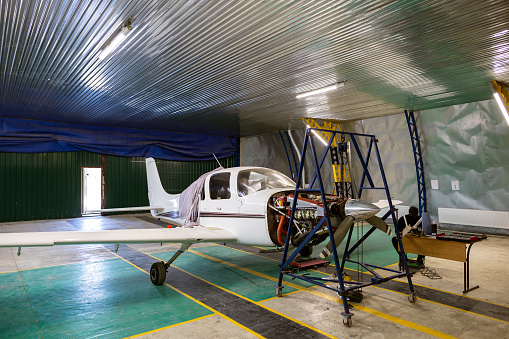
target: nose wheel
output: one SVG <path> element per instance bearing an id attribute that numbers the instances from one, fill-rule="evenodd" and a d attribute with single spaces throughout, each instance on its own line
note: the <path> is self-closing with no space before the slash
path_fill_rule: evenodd
<path id="1" fill-rule="evenodd" d="M 166 270 L 165 263 L 161 261 L 162 262 L 157 262 L 153 264 L 152 265 L 150 271 L 150 276 L 151 282 L 155 285 L 163 285 L 166 279 Z"/>

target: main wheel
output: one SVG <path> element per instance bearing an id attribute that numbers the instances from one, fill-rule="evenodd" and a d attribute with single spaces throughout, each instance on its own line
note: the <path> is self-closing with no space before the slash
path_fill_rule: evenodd
<path id="1" fill-rule="evenodd" d="M 301 256 L 306 257 L 312 256 L 311 255 L 313 251 L 313 246 L 304 246 L 299 253 Z"/>
<path id="2" fill-rule="evenodd" d="M 151 282 L 155 285 L 161 285 L 165 282 L 166 278 L 166 270 L 164 262 L 160 261 L 162 262 L 157 262 L 152 265 L 150 271 L 150 276 Z"/>
<path id="3" fill-rule="evenodd" d="M 358 303 L 362 302 L 363 298 L 363 296 L 362 292 L 356 291 L 349 291 L 351 292 L 347 294 L 348 301 L 349 300 L 353 302 Z"/>

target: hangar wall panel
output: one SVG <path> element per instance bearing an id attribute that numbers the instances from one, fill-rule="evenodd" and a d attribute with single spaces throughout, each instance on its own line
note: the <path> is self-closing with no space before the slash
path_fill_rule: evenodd
<path id="1" fill-rule="evenodd" d="M 82 152 L 42 153 L 31 154 L 19 153 L 0 153 L 0 222 L 6 222 L 28 220 L 53 219 L 79 217 L 81 212 L 81 167 L 102 167 L 102 157 L 99 153 Z M 105 208 L 121 207 L 144 206 L 148 205 L 146 176 L 144 158 L 129 158 L 113 156 L 105 156 Z M 168 193 L 179 193 L 200 175 L 217 167 L 217 161 L 189 162 L 175 162 L 163 160 L 157 160 L 162 182 Z M 233 164 L 233 157 L 220 160 L 224 167 Z"/>
<path id="2" fill-rule="evenodd" d="M 478 102 L 444 108 L 423 111 L 419 115 L 423 132 L 423 141 L 425 149 L 425 170 L 427 174 L 427 185 L 433 180 L 438 180 L 439 190 L 428 190 L 428 209 L 436 215 L 438 207 L 457 208 L 466 208 L 479 210 L 508 211 L 507 198 L 509 194 L 509 129 L 494 99 Z M 451 181 L 459 181 L 459 190 L 452 190 Z"/>
<path id="3" fill-rule="evenodd" d="M 101 167 L 101 155 L 87 152 L 67 152 L 63 153 L 44 153 L 32 154 L 10 153 L 0 153 L 0 222 L 27 220 L 48 219 L 71 217 L 76 217 L 80 215 L 81 201 L 81 166 L 88 167 Z"/>
<path id="4" fill-rule="evenodd" d="M 378 140 L 378 148 L 392 199 L 402 200 L 405 205 L 418 205 L 417 185 L 413 152 L 409 132 L 404 114 L 398 114 L 389 116 L 346 123 L 342 125 L 345 131 L 358 133 L 375 135 Z M 376 187 L 383 187 L 383 183 L 375 153 L 373 148 L 368 168 Z M 355 187 L 358 187 L 359 182 L 362 175 L 362 167 L 353 148 L 352 149 L 352 175 L 355 180 Z M 369 201 L 377 201 L 381 199 L 386 199 L 385 192 L 378 190 L 365 190 L 362 195 L 362 199 Z M 369 138 L 358 138 L 359 145 L 365 158 L 369 143 Z"/>

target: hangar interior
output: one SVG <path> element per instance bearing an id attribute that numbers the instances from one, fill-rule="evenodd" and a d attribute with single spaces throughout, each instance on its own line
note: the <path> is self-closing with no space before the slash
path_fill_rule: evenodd
<path id="1" fill-rule="evenodd" d="M 41 0 L 0 2 L 0 188 L 0 299 L 0 337 L 16 338 L 167 337 L 175 338 L 322 337 L 343 338 L 430 337 L 453 338 L 506 337 L 509 314 L 509 270 L 505 264 L 509 246 L 509 175 L 505 151 L 509 138 L 508 98 L 509 66 L 509 8 L 504 1 L 221 1 L 87 1 Z M 179 244 L 166 241 L 143 243 L 124 241 L 68 246 L 17 245 L 6 240 L 10 233 L 22 245 L 48 232 L 95 231 L 191 232 L 200 228 L 170 227 L 168 219 L 146 212 L 93 213 L 89 210 L 151 206 L 145 158 L 155 158 L 162 186 L 168 194 L 179 194 L 203 174 L 221 167 L 255 166 L 273 169 L 293 178 L 296 164 L 305 184 L 313 181 L 313 161 L 299 161 L 310 121 L 320 124 L 333 120 L 347 133 L 375 135 L 388 190 L 373 190 L 361 195 L 364 201 L 398 200 L 397 217 L 407 214 L 410 206 L 416 206 L 438 228 L 436 233 L 486 235 L 488 239 L 462 244 L 467 260 L 445 259 L 442 254 L 426 252 L 425 264 L 403 268 L 407 275 L 362 288 L 362 300 L 347 299 L 354 323 L 344 326 L 343 299 L 334 291 L 284 275 L 282 296 L 275 295 L 283 252 L 265 247 L 218 241 L 197 241 L 170 265 L 164 285 L 151 284 L 153 262 L 168 261 L 179 249 Z M 399 257 L 388 235 L 376 229 L 348 258 L 377 265 L 375 273 L 348 261 L 343 270 L 354 281 L 370 281 L 384 268 L 399 270 Z M 374 160 L 363 166 L 349 138 L 349 182 L 357 193 L 368 170 L 377 186 L 382 183 Z M 338 265 L 328 256 L 327 265 L 317 264 L 298 271 L 313 277 L 332 277 Z M 325 157 L 322 168 L 326 194 L 335 191 L 333 159 Z M 360 239 L 371 230 L 367 222 L 355 222 L 348 239 Z M 318 154 L 328 149 L 320 135 L 312 135 Z M 369 141 L 359 139 L 358 146 L 362 154 L 369 152 Z M 417 299 L 409 302 L 408 289 L 414 287 Z M 392 234 L 396 233 L 393 217 L 387 219 Z M 218 228 L 232 221 L 231 217 L 213 225 Z M 343 240 L 337 250 L 340 255 L 347 246 Z M 410 260 L 423 253 L 407 252 Z M 311 258 L 321 252 L 317 244 Z M 238 218 L 238 227 L 249 222 Z"/>

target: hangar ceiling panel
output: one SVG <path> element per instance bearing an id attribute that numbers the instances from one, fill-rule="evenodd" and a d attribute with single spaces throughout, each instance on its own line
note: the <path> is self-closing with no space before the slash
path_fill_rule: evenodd
<path id="1" fill-rule="evenodd" d="M 492 80 L 509 81 L 509 7 L 506 1 L 270 1 L 189 0 L 173 1 L 34 1 L 9 0 L 0 2 L 0 116 L 97 125 L 234 136 L 246 136 L 302 127 L 301 117 L 332 118 L 347 121 L 400 113 L 405 109 L 422 110 L 488 99 L 493 97 L 488 83 Z M 132 28 L 118 47 L 102 61 L 98 56 L 129 18 Z M 346 85 L 335 91 L 300 99 L 295 95 L 346 80 Z"/>

